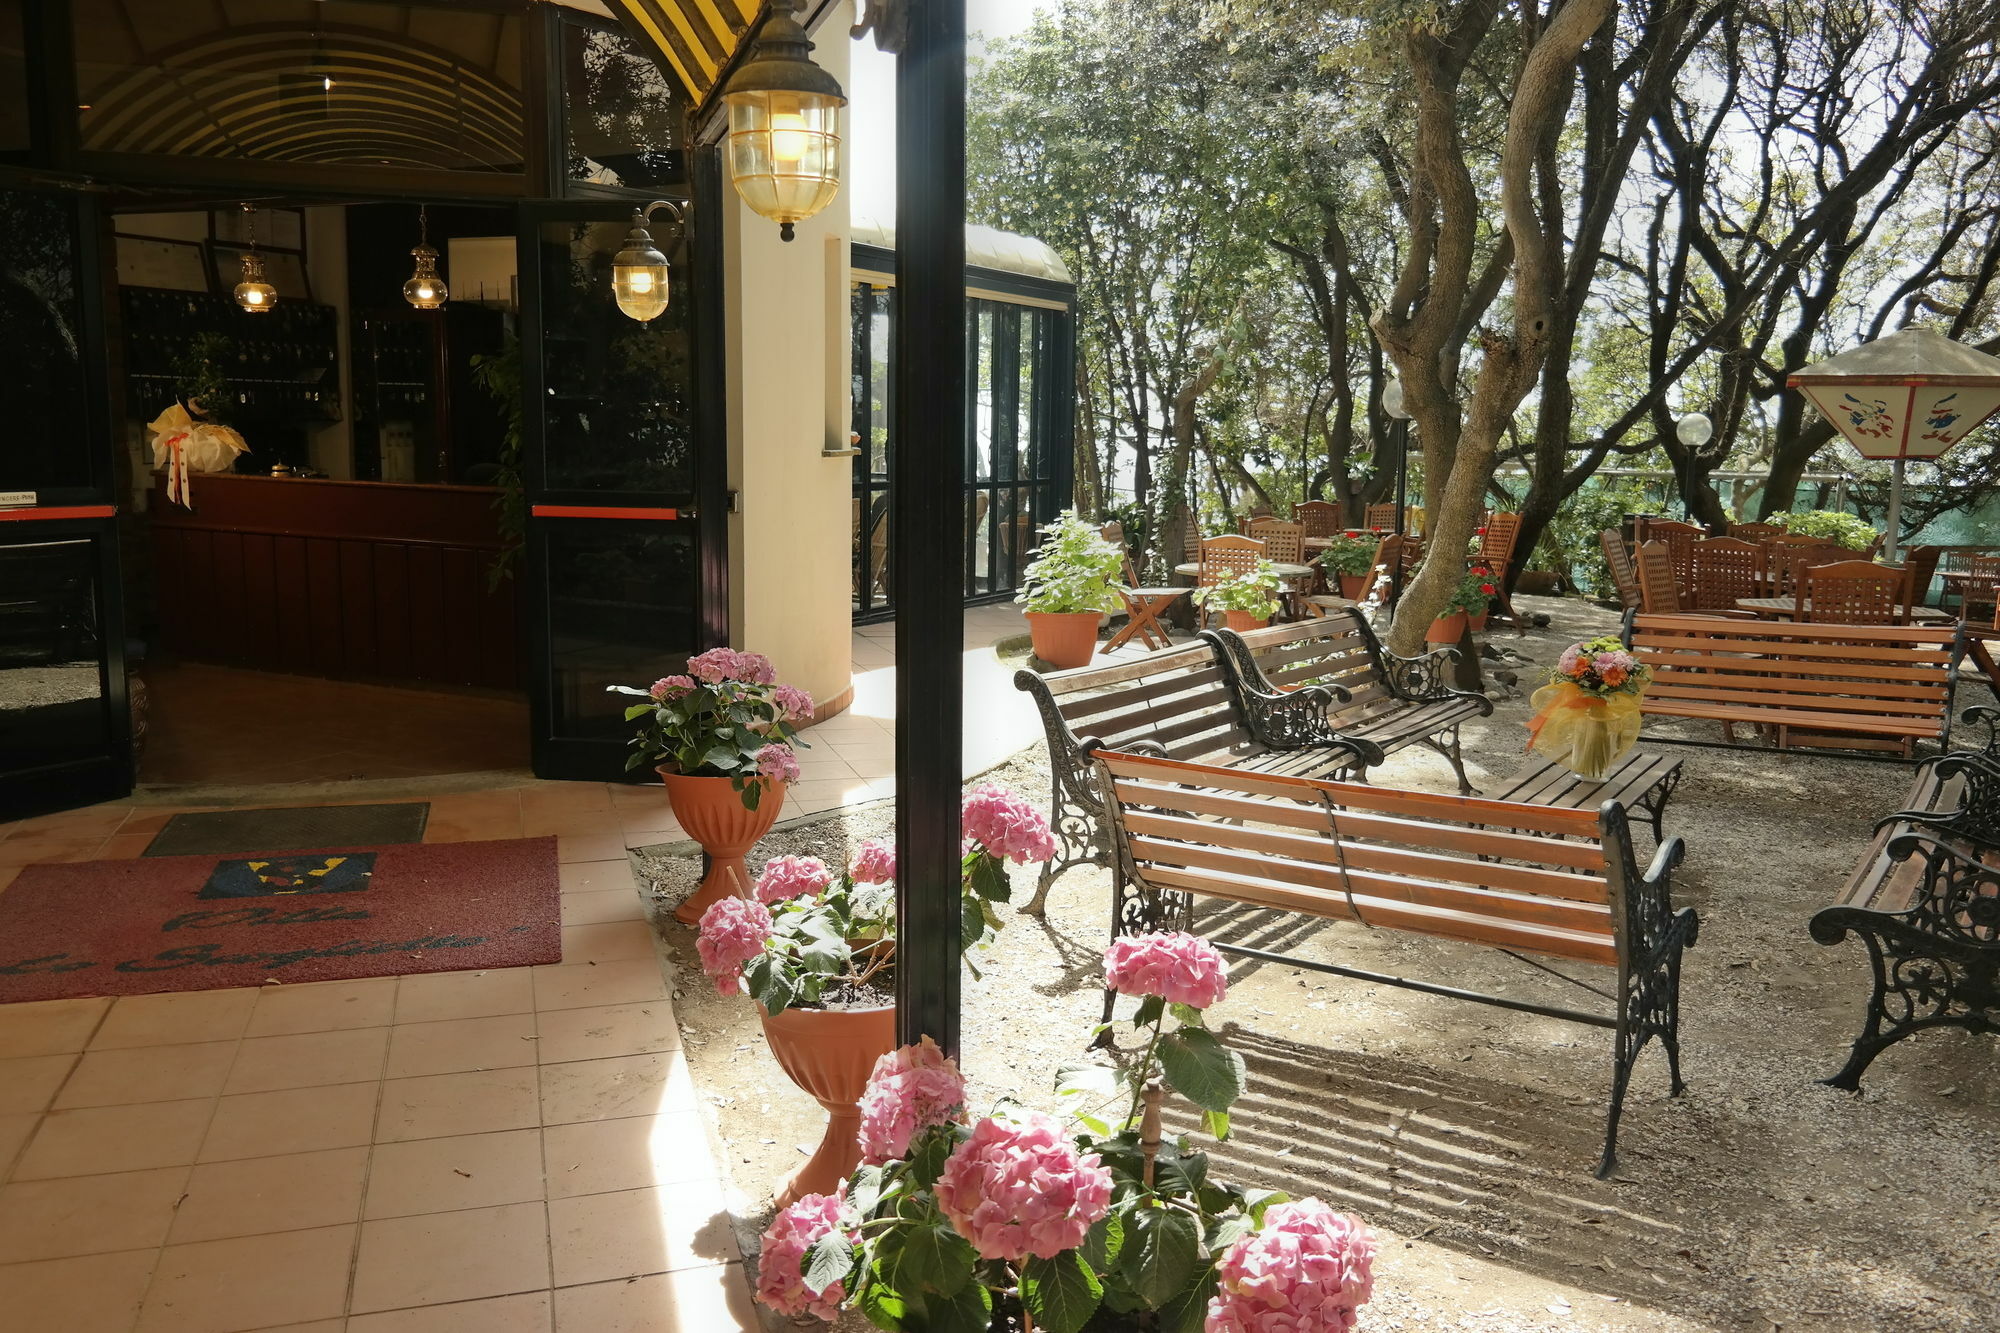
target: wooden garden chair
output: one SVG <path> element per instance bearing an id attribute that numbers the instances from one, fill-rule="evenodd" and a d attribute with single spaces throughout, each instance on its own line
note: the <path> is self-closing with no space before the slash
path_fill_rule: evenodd
<path id="1" fill-rule="evenodd" d="M 1298 503 L 1294 507 L 1293 520 L 1303 525 L 1305 538 L 1320 538 L 1336 536 L 1342 532 L 1343 506 L 1338 501 L 1311 500 Z"/>
<path id="2" fill-rule="evenodd" d="M 1781 534 L 1783 530 L 1772 524 L 1759 522 L 1744 522 L 1730 525 L 1727 536 L 1741 540 L 1760 543 L 1764 543 Z"/>
<path id="3" fill-rule="evenodd" d="M 1493 574 L 1492 584 L 1499 590 L 1493 597 L 1501 616 L 1518 630 L 1525 632 L 1507 589 L 1507 577 L 1513 560 L 1521 526 L 1520 516 L 1514 513 L 1490 512 L 1482 525 L 1477 556 L 1470 558 L 1468 563 L 1484 564 Z"/>
<path id="4" fill-rule="evenodd" d="M 1308 565 L 1304 549 L 1305 532 L 1304 523 L 1260 518 L 1252 523 L 1248 535 L 1265 543 L 1266 558 L 1276 563 Z M 1311 595 L 1318 580 L 1317 567 L 1306 577 L 1288 576 L 1283 581 L 1283 596 L 1288 605 L 1287 614 L 1295 617 L 1301 613 L 1302 599 Z"/>
<path id="5" fill-rule="evenodd" d="M 1794 623 L 1869 625 L 1893 625 L 1902 623 L 1906 600 L 1907 572 L 1901 567 L 1854 559 L 1805 569 L 1795 596 Z"/>
<path id="6" fill-rule="evenodd" d="M 1383 531 L 1392 530 L 1397 527 L 1397 511 L 1394 502 L 1379 504 L 1370 504 L 1365 507 L 1364 526 L 1369 529 Z"/>
<path id="7" fill-rule="evenodd" d="M 1640 596 L 1640 609 L 1647 614 L 1675 614 L 1687 610 L 1682 589 L 1674 574 L 1671 551 L 1665 542 L 1650 541 L 1639 545 L 1634 562 Z"/>
<path id="8" fill-rule="evenodd" d="M 1904 608 L 1904 623 L 1914 623 L 1916 609 L 1928 606 L 1929 590 L 1943 552 L 1940 546 L 1924 545 L 1908 548 L 1904 553 L 1904 564 L 1907 572 Z"/>
<path id="9" fill-rule="evenodd" d="M 1225 571 L 1241 575 L 1252 572 L 1260 560 L 1268 558 L 1264 542 L 1249 537 L 1226 534 L 1200 540 L 1199 563 L 1196 588 L 1206 588 L 1216 583 Z M 1212 613 L 1202 604 L 1198 616 L 1199 625 L 1205 628 Z"/>
<path id="10" fill-rule="evenodd" d="M 1694 543 L 1708 536 L 1706 529 L 1693 524 L 1665 519 L 1641 519 L 1637 526 L 1636 539 L 1641 545 L 1653 542 L 1663 543 L 1668 551 L 1677 585 L 1684 590 L 1692 586 L 1691 552 Z"/>
<path id="11" fill-rule="evenodd" d="M 1153 652 L 1171 646 L 1170 633 L 1160 619 L 1164 612 L 1192 590 L 1186 587 L 1143 587 L 1128 550 L 1124 558 L 1123 567 L 1126 586 L 1117 589 L 1127 615 L 1127 623 L 1101 647 L 1100 654 L 1108 654 L 1137 637 Z M 1103 539 L 1125 549 L 1126 545 L 1121 524 L 1113 520 L 1100 531 Z"/>
<path id="12" fill-rule="evenodd" d="M 1777 541 L 1770 545 L 1771 574 L 1777 596 L 1795 595 L 1802 585 L 1807 572 L 1814 567 L 1854 561 L 1857 557 L 1855 552 L 1834 544 L 1809 540 L 1805 541 Z"/>
<path id="13" fill-rule="evenodd" d="M 1728 615 L 1748 614 L 1737 605 L 1741 599 L 1763 597 L 1768 583 L 1768 555 L 1765 547 L 1755 542 L 1731 537 L 1699 539 L 1691 548 L 1691 580 L 1685 609 Z"/>
<path id="14" fill-rule="evenodd" d="M 1600 531 L 1600 544 L 1622 607 L 1627 611 L 1638 610 L 1641 605 L 1641 595 L 1636 568 L 1631 551 L 1626 545 L 1621 533 L 1616 528 L 1608 528 Z"/>

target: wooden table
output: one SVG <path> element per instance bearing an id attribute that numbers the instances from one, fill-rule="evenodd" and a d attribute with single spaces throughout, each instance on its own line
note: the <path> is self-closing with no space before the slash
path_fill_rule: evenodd
<path id="1" fill-rule="evenodd" d="M 1316 566 L 1283 562 L 1271 562 L 1274 571 L 1281 580 L 1309 577 L 1315 573 Z M 1175 565 L 1173 572 L 1177 575 L 1191 578 L 1198 577 L 1200 567 L 1199 562 L 1190 561 Z"/>
<path id="2" fill-rule="evenodd" d="M 1514 779 L 1496 799 L 1573 810 L 1595 810 L 1606 800 L 1615 800 L 1646 817 L 1653 827 L 1656 843 L 1662 839 L 1661 824 L 1664 811 L 1680 779 L 1681 759 L 1634 749 L 1627 752 L 1601 782 L 1590 782 L 1552 760 L 1541 760 Z"/>
<path id="3" fill-rule="evenodd" d="M 1790 620 L 1796 615 L 1798 599 L 1791 597 L 1739 598 L 1735 604 L 1739 609 L 1751 612 L 1760 618 L 1776 620 Z M 1952 613 L 1921 605 L 1912 610 L 1912 624 L 1946 624 L 1958 619 Z M 1811 605 L 1808 599 L 1806 609 L 1810 615 Z"/>

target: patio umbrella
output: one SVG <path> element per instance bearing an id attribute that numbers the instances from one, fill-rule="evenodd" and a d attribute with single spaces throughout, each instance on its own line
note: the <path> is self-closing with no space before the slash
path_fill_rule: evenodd
<path id="1" fill-rule="evenodd" d="M 1897 557 L 1905 464 L 1909 458 L 1936 459 L 2000 409 L 2000 359 L 1922 327 L 1909 327 L 1797 371 L 1788 378 L 1788 387 L 1798 388 L 1864 458 L 1894 460 L 1884 556 Z"/>

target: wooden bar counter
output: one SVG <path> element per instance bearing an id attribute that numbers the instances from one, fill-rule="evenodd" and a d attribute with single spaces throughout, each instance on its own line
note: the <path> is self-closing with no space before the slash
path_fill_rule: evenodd
<path id="1" fill-rule="evenodd" d="M 205 474 L 192 477 L 192 510 L 168 501 L 162 477 L 155 479 L 150 512 L 163 646 L 190 660 L 309 675 L 512 689 L 520 685 L 516 578 L 489 592 L 489 571 L 501 548 L 492 488 Z"/>

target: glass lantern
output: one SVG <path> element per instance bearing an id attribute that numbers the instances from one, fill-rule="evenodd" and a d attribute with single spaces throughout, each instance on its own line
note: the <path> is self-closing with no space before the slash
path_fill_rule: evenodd
<path id="1" fill-rule="evenodd" d="M 448 288 L 436 271 L 438 252 L 426 243 L 413 248 L 411 252 L 415 264 L 413 275 L 402 287 L 403 298 L 413 307 L 422 310 L 434 310 L 445 306 L 449 295 Z"/>
<path id="2" fill-rule="evenodd" d="M 252 250 L 244 254 L 242 261 L 242 280 L 233 288 L 233 299 L 247 313 L 270 313 L 278 302 L 276 288 L 266 281 L 261 257 Z"/>
<path id="3" fill-rule="evenodd" d="M 841 177 L 841 119 L 846 100 L 837 79 L 811 61 L 812 42 L 793 16 L 791 0 L 775 0 L 751 55 L 730 78 L 721 95 L 729 109 L 728 168 L 737 193 L 754 212 L 780 224 L 782 239 L 791 240 L 795 223 L 817 214 L 838 195 Z"/>
<path id="4" fill-rule="evenodd" d="M 649 322 L 665 312 L 669 303 L 670 280 L 668 259 L 657 247 L 647 226 L 645 210 L 635 210 L 631 229 L 612 263 L 613 297 L 622 313 L 640 322 Z M 662 203 L 653 207 L 670 207 Z"/>

